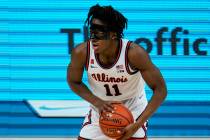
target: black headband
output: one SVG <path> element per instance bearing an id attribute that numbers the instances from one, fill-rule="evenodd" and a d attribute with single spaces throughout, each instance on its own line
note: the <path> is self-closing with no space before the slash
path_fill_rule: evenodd
<path id="1" fill-rule="evenodd" d="M 107 26 L 106 25 L 92 24 L 91 22 L 90 27 L 91 30 L 96 30 L 104 32 L 108 32 L 109 30 Z"/>
<path id="2" fill-rule="evenodd" d="M 90 39 L 103 40 L 107 40 L 109 36 L 108 33 L 109 33 L 105 25 L 91 24 L 90 29 L 91 30 L 90 35 Z"/>

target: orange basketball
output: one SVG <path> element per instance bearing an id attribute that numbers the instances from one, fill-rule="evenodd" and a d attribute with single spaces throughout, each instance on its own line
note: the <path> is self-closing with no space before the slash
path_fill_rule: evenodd
<path id="1" fill-rule="evenodd" d="M 108 112 L 103 112 L 100 117 L 99 120 L 99 124 L 102 131 L 105 135 L 111 138 L 112 138 L 116 139 L 121 137 L 123 135 L 120 131 L 128 125 L 134 122 L 134 121 L 133 117 L 131 113 L 123 104 L 119 103 L 113 103 L 112 105 L 115 109 L 114 113 Z"/>

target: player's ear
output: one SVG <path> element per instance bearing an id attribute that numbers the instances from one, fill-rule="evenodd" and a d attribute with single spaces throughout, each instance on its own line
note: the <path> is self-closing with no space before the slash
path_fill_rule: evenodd
<path id="1" fill-rule="evenodd" d="M 113 32 L 111 32 L 111 38 L 112 40 L 117 39 L 117 33 Z"/>

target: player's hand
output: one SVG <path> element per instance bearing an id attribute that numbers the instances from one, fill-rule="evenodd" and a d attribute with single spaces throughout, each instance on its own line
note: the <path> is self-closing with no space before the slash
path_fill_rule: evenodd
<path id="1" fill-rule="evenodd" d="M 113 114 L 114 110 L 114 107 L 111 105 L 114 103 L 122 103 L 118 101 L 99 101 L 96 103 L 96 107 L 97 107 L 100 114 L 104 112 L 112 112 Z"/>
<path id="2" fill-rule="evenodd" d="M 116 140 L 126 140 L 133 136 L 139 128 L 139 124 L 135 123 L 133 123 L 129 125 L 124 128 L 122 132 L 123 134 L 123 136 Z"/>

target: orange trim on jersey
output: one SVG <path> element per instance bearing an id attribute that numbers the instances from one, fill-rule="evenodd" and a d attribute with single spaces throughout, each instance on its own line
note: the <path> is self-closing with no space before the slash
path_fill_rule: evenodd
<path id="1" fill-rule="evenodd" d="M 86 60 L 86 64 L 85 67 L 87 71 L 89 66 L 90 52 L 90 41 L 88 41 L 87 44 L 87 49 L 86 47 L 87 51 Z"/>
<path id="2" fill-rule="evenodd" d="M 139 71 L 137 70 L 132 72 L 129 67 L 129 66 L 128 62 L 129 64 L 128 60 L 128 50 L 131 44 L 131 43 L 129 40 L 126 46 L 125 55 L 125 63 L 126 69 L 129 75 L 130 74 L 131 75 L 136 73 Z"/>
<path id="3" fill-rule="evenodd" d="M 122 48 L 122 40 L 121 38 L 119 44 L 120 42 L 119 47 L 119 49 L 117 57 L 114 62 L 114 63 L 108 66 L 104 66 L 100 63 L 99 56 L 98 54 L 95 54 L 95 57 L 97 62 L 101 68 L 108 69 L 112 68 L 118 61 L 120 57 Z"/>

